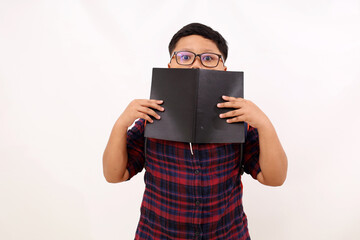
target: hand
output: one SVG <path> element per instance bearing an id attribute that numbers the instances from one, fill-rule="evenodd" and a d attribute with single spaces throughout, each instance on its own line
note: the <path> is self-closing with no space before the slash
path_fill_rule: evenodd
<path id="1" fill-rule="evenodd" d="M 130 103 L 124 111 L 119 118 L 117 122 L 122 126 L 127 127 L 131 126 L 136 119 L 141 118 L 153 123 L 151 116 L 155 117 L 156 119 L 160 119 L 160 117 L 153 109 L 159 110 L 160 111 L 164 111 L 164 108 L 159 105 L 163 103 L 163 101 L 162 100 L 144 99 L 136 99 L 131 102 Z"/>
<path id="2" fill-rule="evenodd" d="M 223 99 L 228 102 L 218 103 L 216 107 L 223 108 L 234 108 L 236 109 L 219 115 L 220 118 L 228 118 L 227 123 L 243 122 L 247 122 L 251 126 L 255 128 L 260 128 L 270 122 L 266 115 L 262 112 L 260 108 L 252 102 L 248 100 L 242 98 L 238 98 L 226 96 L 222 96 Z"/>

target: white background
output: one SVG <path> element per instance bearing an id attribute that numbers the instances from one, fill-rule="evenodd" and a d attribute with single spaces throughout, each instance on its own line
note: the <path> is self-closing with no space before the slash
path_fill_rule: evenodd
<path id="1" fill-rule="evenodd" d="M 133 98 L 148 98 L 152 67 L 166 67 L 169 59 L 167 46 L 174 33 L 189 22 L 201 22 L 219 31 L 229 43 L 228 70 L 245 71 L 245 96 L 259 106 L 269 116 L 276 128 L 289 160 L 288 178 L 283 186 L 275 188 L 263 186 L 248 176 L 244 177 L 244 207 L 249 220 L 249 230 L 253 240 L 360 239 L 360 189 L 359 160 L 360 46 L 360 1 L 353 0 L 253 1 L 104 1 L 86 0 L 42 1 L 0 0 L 0 239 L 8 240 L 17 239 L 57 239 L 98 240 L 133 239 L 138 221 L 144 185 L 142 172 L 126 184 L 107 184 L 102 174 L 102 155 L 114 122 Z"/>

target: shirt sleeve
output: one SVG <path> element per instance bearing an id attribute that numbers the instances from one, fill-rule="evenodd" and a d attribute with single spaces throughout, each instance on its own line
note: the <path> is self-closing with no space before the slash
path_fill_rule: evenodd
<path id="1" fill-rule="evenodd" d="M 144 121 L 145 120 L 141 119 L 137 121 L 136 121 L 134 126 L 127 132 L 127 150 L 128 156 L 127 169 L 129 172 L 129 176 L 128 180 L 129 180 L 135 175 L 140 172 L 141 172 L 144 167 L 145 160 L 144 153 Z"/>
<path id="2" fill-rule="evenodd" d="M 254 128 L 250 126 L 248 131 L 247 133 L 244 150 L 244 171 L 249 174 L 255 179 L 257 178 L 258 173 L 262 172 L 261 171 L 259 163 L 259 155 L 260 151 L 259 146 L 259 138 L 257 129 Z"/>

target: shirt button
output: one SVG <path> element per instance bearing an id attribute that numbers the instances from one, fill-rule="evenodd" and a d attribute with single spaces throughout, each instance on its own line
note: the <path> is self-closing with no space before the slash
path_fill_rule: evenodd
<path id="1" fill-rule="evenodd" d="M 200 172 L 197 168 L 194 173 L 196 174 L 194 175 L 198 175 Z"/>
<path id="2" fill-rule="evenodd" d="M 200 201 L 198 200 L 195 202 L 196 206 L 199 206 L 200 205 Z"/>

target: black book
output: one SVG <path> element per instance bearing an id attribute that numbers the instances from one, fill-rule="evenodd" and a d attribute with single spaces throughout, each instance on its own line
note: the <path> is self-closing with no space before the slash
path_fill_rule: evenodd
<path id="1" fill-rule="evenodd" d="M 219 114 L 234 110 L 230 108 L 222 109 L 217 107 L 217 103 L 224 102 L 221 96 L 243 97 L 243 72 L 209 70 L 199 69 L 182 69 L 160 68 L 153 68 L 152 81 L 150 99 L 156 99 L 164 101 L 162 105 L 166 111 L 155 111 L 161 116 L 160 120 L 154 119 L 153 123 L 148 122 L 145 128 L 145 137 L 167 140 L 172 141 L 198 143 L 243 143 L 245 140 L 245 135 L 244 122 L 227 124 L 226 119 L 220 119 Z"/>

